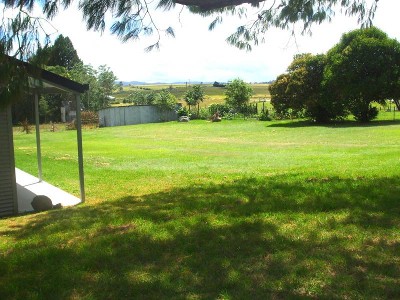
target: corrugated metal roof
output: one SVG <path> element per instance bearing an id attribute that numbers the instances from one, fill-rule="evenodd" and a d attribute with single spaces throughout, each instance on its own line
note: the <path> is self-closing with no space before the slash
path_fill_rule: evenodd
<path id="1" fill-rule="evenodd" d="M 30 79 L 29 82 L 30 88 L 36 91 L 40 91 L 42 93 L 82 93 L 86 92 L 89 88 L 89 84 L 81 84 L 77 82 L 56 74 L 33 65 L 29 63 L 25 62 L 9 56 L 6 56 L 8 61 L 13 64 L 20 66 L 26 71 Z"/>

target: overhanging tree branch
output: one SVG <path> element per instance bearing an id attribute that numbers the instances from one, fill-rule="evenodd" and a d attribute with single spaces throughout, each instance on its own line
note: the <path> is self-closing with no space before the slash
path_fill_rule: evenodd
<path id="1" fill-rule="evenodd" d="M 151 10 L 158 9 L 170 10 L 178 4 L 188 8 L 190 12 L 199 14 L 203 16 L 216 15 L 215 19 L 208 28 L 213 29 L 216 25 L 222 22 L 222 14 L 229 14 L 242 17 L 246 14 L 247 7 L 241 4 L 249 4 L 254 7 L 258 7 L 258 11 L 255 15 L 253 20 L 247 20 L 247 24 L 238 24 L 237 31 L 227 38 L 228 43 L 242 49 L 251 50 L 251 45 L 256 45 L 264 40 L 264 34 L 271 28 L 289 29 L 298 24 L 303 27 L 302 33 L 311 32 L 312 24 L 319 24 L 325 21 L 330 21 L 332 17 L 338 11 L 350 16 L 356 16 L 362 27 L 370 27 L 377 7 L 378 0 L 157 0 L 153 5 L 151 0 L 75 0 L 79 3 L 79 7 L 84 18 L 88 29 L 103 31 L 106 26 L 110 27 L 112 33 L 120 37 L 123 41 L 134 40 L 144 35 L 155 33 L 159 36 L 159 28 L 156 24 L 156 20 L 152 18 Z M 5 7 L 21 11 L 24 7 L 30 13 L 35 3 L 41 6 L 44 13 L 49 19 L 60 13 L 60 9 L 68 7 L 73 0 L 4 0 L 0 1 Z M 10 30 L 0 25 L 0 47 L 4 48 L 10 40 L 9 36 Z M 173 28 L 169 27 L 164 30 L 168 35 L 174 36 Z M 23 37 L 16 32 L 15 39 Z M 111 15 L 111 20 L 105 17 Z M 27 39 L 22 39 L 23 44 Z M 12 43 L 8 43 L 9 48 Z"/>
<path id="2" fill-rule="evenodd" d="M 177 0 L 173 1 L 177 4 L 180 4 L 186 6 L 196 6 L 199 10 L 203 11 L 207 11 L 219 9 L 231 6 L 236 6 L 244 4 L 250 4 L 254 6 L 256 6 L 260 3 L 266 1 L 264 0 Z"/>

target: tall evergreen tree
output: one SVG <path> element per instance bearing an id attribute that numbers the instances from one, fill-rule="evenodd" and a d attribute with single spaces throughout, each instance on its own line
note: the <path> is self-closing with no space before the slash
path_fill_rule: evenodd
<path id="1" fill-rule="evenodd" d="M 63 35 L 59 35 L 55 41 L 53 45 L 44 47 L 45 48 L 39 48 L 35 55 L 31 58 L 31 62 L 48 66 L 59 66 L 64 67 L 70 70 L 77 64 L 82 62 L 78 55 L 76 50 L 73 45 L 69 37 L 64 37 Z"/>
<path id="2" fill-rule="evenodd" d="M 30 58 L 30 62 L 41 66 L 55 73 L 65 77 L 70 77 L 69 73 L 78 65 L 82 64 L 77 52 L 69 38 L 62 35 L 59 35 L 55 40 L 53 45 L 49 45 L 43 48 L 38 48 L 36 54 Z M 70 100 L 66 95 L 54 94 L 56 95 L 45 95 L 41 97 L 40 106 L 41 120 L 45 121 L 49 120 L 55 122 L 61 121 L 61 115 L 60 113 L 62 102 Z M 16 121 L 27 118 L 31 120 L 32 118 L 32 107 L 30 101 L 19 101 L 13 104 L 13 110 L 14 118 Z"/>

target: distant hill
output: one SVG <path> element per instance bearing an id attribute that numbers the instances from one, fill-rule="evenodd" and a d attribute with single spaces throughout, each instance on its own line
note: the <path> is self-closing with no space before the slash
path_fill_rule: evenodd
<path id="1" fill-rule="evenodd" d="M 132 81 L 126 82 L 128 81 L 122 81 L 123 86 L 136 85 L 144 85 L 148 84 L 146 82 Z"/>

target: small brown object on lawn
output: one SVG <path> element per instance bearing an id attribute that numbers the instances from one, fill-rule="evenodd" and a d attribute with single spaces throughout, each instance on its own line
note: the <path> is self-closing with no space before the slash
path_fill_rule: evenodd
<path id="1" fill-rule="evenodd" d="M 51 132 L 55 132 L 56 128 L 54 123 L 52 122 L 50 122 L 50 127 L 51 125 L 50 130 Z"/>
<path id="2" fill-rule="evenodd" d="M 221 122 L 222 118 L 219 116 L 219 112 L 218 111 L 211 117 L 211 121 L 214 122 Z"/>
<path id="3" fill-rule="evenodd" d="M 30 134 L 32 131 L 32 126 L 29 122 L 27 118 L 25 120 L 19 123 L 22 128 L 21 127 L 21 131 L 27 133 L 25 134 Z"/>

